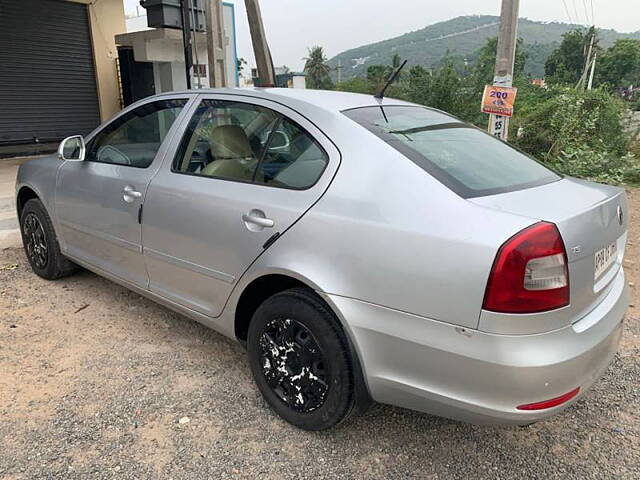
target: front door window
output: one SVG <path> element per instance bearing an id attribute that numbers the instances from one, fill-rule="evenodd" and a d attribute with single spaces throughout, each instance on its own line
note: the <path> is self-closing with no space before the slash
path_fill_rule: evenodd
<path id="1" fill-rule="evenodd" d="M 86 160 L 96 162 L 114 164 L 142 168 L 147 168 L 153 161 L 163 141 L 180 112 L 187 102 L 187 99 L 174 99 L 170 100 L 162 100 L 145 104 L 119 117 L 99 132 L 88 144 Z"/>

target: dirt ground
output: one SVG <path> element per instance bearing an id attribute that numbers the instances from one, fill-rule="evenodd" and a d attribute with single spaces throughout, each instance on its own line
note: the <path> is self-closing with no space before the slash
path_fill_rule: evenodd
<path id="1" fill-rule="evenodd" d="M 21 249 L 15 244 L 0 251 L 0 479 L 57 478 L 158 478 L 189 479 L 238 477 L 293 478 L 640 478 L 640 325 L 637 289 L 640 257 L 640 189 L 629 191 L 631 206 L 631 227 L 625 267 L 632 294 L 621 351 L 604 377 L 585 398 L 555 418 L 524 428 L 493 428 L 468 425 L 381 405 L 327 433 L 308 433 L 295 429 L 277 418 L 263 402 L 251 379 L 244 351 L 230 340 L 87 271 L 57 282 L 47 282 L 32 274 Z"/>

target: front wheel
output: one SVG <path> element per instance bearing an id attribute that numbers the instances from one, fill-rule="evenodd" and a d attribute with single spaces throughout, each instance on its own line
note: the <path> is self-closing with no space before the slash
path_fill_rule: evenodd
<path id="1" fill-rule="evenodd" d="M 38 199 L 31 199 L 25 205 L 20 215 L 20 226 L 25 253 L 33 271 L 39 276 L 48 280 L 53 280 L 75 272 L 76 266 L 62 255 L 53 226 L 52 222 L 42 202 Z"/>
<path id="2" fill-rule="evenodd" d="M 353 371 L 346 339 L 335 316 L 323 301 L 310 290 L 297 288 L 278 293 L 266 300 L 255 312 L 249 328 L 247 345 L 251 370 L 257 385 L 265 399 L 280 416 L 291 424 L 306 430 L 324 430 L 334 426 L 348 417 L 354 405 Z"/>

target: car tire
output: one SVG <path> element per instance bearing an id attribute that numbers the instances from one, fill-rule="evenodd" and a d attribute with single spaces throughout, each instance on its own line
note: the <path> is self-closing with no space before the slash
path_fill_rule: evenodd
<path id="1" fill-rule="evenodd" d="M 49 280 L 54 280 L 72 274 L 78 267 L 62 255 L 52 222 L 42 202 L 38 198 L 27 201 L 20 215 L 20 227 L 25 253 L 33 271 L 42 278 Z"/>
<path id="2" fill-rule="evenodd" d="M 250 366 L 256 383 L 263 396 L 276 413 L 289 423 L 304 430 L 318 431 L 329 429 L 348 418 L 354 407 L 354 375 L 347 341 L 338 320 L 328 306 L 309 289 L 295 288 L 276 294 L 264 301 L 254 313 L 249 327 L 247 344 Z"/>

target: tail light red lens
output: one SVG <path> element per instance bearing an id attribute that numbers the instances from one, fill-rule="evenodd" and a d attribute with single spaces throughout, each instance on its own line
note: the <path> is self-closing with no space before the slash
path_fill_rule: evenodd
<path id="1" fill-rule="evenodd" d="M 515 407 L 519 410 L 525 410 L 529 411 L 534 410 L 539 410 L 551 408 L 562 404 L 567 402 L 576 396 L 580 391 L 579 387 L 565 394 L 555 398 L 545 401 L 522 405 Z"/>
<path id="2" fill-rule="evenodd" d="M 495 259 L 489 278 L 485 294 L 483 309 L 504 313 L 530 313 L 541 312 L 559 308 L 569 304 L 569 279 L 566 250 L 560 234 L 554 223 L 540 222 L 519 232 L 502 245 Z"/>

